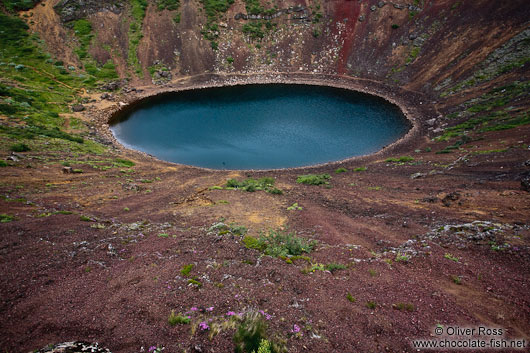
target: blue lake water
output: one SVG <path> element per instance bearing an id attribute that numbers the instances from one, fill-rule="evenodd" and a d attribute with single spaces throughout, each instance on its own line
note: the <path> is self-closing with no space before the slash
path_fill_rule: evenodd
<path id="1" fill-rule="evenodd" d="M 110 127 L 118 141 L 127 147 L 145 152 L 163 160 L 183 164 L 216 169 L 270 169 L 305 166 L 340 160 L 350 157 L 372 153 L 391 143 L 406 134 L 410 126 L 399 108 L 378 97 L 336 88 L 317 86 L 278 84 L 270 85 L 249 85 L 185 91 L 156 97 L 138 105 L 134 111 L 124 116 Z"/>

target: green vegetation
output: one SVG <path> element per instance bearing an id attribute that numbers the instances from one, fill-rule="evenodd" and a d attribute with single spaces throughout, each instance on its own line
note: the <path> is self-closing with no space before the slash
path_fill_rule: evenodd
<path id="1" fill-rule="evenodd" d="M 41 0 L 2 0 L 2 3 L 8 12 L 23 11 L 29 10 L 35 7 Z"/>
<path id="2" fill-rule="evenodd" d="M 73 22 L 73 27 L 74 33 L 80 43 L 79 47 L 74 51 L 82 62 L 86 72 L 94 77 L 90 82 L 91 83 L 100 80 L 104 81 L 107 80 L 117 79 L 118 77 L 114 64 L 110 60 L 99 68 L 95 61 L 89 56 L 88 51 L 93 39 L 92 26 L 88 20 L 84 19 L 80 19 Z"/>
<path id="3" fill-rule="evenodd" d="M 330 264 L 326 264 L 324 268 L 325 270 L 330 272 L 333 273 L 336 271 L 346 269 L 347 267 L 346 265 L 338 263 L 328 263 Z"/>
<path id="4" fill-rule="evenodd" d="M 6 161 L 2 160 L 0 160 L 0 167 L 7 167 L 8 165 Z"/>
<path id="5" fill-rule="evenodd" d="M 409 256 L 404 254 L 398 253 L 397 255 L 396 253 L 395 261 L 398 262 L 407 262 L 411 259 L 410 258 Z"/>
<path id="6" fill-rule="evenodd" d="M 268 234 L 261 233 L 258 239 L 250 236 L 246 236 L 243 238 L 243 242 L 247 248 L 255 249 L 260 251 L 267 255 L 275 257 L 286 257 L 296 255 L 301 255 L 304 253 L 308 253 L 312 251 L 316 245 L 316 241 L 298 237 L 294 233 L 290 233 L 284 230 L 269 230 Z"/>
<path id="7" fill-rule="evenodd" d="M 267 336 L 267 324 L 262 315 L 258 312 L 251 312 L 246 314 L 244 318 L 237 328 L 233 338 L 236 353 L 282 353 L 287 351 L 282 342 L 272 339 Z"/>
<path id="8" fill-rule="evenodd" d="M 186 324 L 190 324 L 191 320 L 188 316 L 184 316 L 180 314 L 176 315 L 174 311 L 175 310 L 172 310 L 168 318 L 168 322 L 170 326 L 174 326 L 178 324 L 182 324 L 180 325 Z"/>
<path id="9" fill-rule="evenodd" d="M 460 276 L 452 275 L 451 278 L 453 282 L 454 283 L 458 285 L 461 285 L 462 283 L 461 277 Z"/>
<path id="10" fill-rule="evenodd" d="M 14 217 L 6 214 L 0 214 L 0 223 L 6 223 L 10 222 L 14 220 Z"/>
<path id="11" fill-rule="evenodd" d="M 356 301 L 356 298 L 354 297 L 348 292 L 346 296 L 347 300 L 353 303 L 357 302 Z"/>
<path id="12" fill-rule="evenodd" d="M 158 10 L 165 10 L 163 9 L 172 10 L 178 10 L 180 6 L 180 0 L 157 0 L 156 2 Z"/>
<path id="13" fill-rule="evenodd" d="M 385 160 L 385 162 L 392 163 L 403 163 L 410 162 L 414 161 L 414 158 L 410 156 L 400 156 L 402 157 L 394 158 L 389 158 Z"/>
<path id="14" fill-rule="evenodd" d="M 92 25 L 88 20 L 84 19 L 80 19 L 73 22 L 73 28 L 75 36 L 77 37 L 80 43 L 80 47 L 75 50 L 76 54 L 78 55 L 80 59 L 85 59 L 88 54 L 88 49 L 90 45 L 93 38 L 92 29 Z"/>
<path id="15" fill-rule="evenodd" d="M 280 194 L 284 193 L 281 190 L 274 187 L 275 179 L 271 177 L 263 177 L 259 179 L 250 178 L 240 181 L 235 179 L 231 179 L 227 180 L 226 185 L 226 189 L 236 189 L 245 191 L 249 192 L 253 192 L 263 190 L 269 193 L 274 194 Z"/>
<path id="16" fill-rule="evenodd" d="M 530 81 L 521 82 L 515 81 L 507 85 L 495 88 L 484 94 L 477 99 L 465 103 L 460 109 L 468 108 L 464 112 L 460 113 L 468 119 L 454 126 L 445 129 L 445 133 L 437 138 L 438 141 L 445 141 L 451 138 L 462 136 L 468 132 L 473 132 L 479 134 L 490 131 L 496 131 L 510 129 L 530 123 L 530 110 L 526 109 L 506 107 L 511 102 L 525 99 L 530 88 Z M 450 116 L 457 117 L 459 114 L 453 112 Z"/>
<path id="17" fill-rule="evenodd" d="M 300 206 L 299 207 L 298 203 L 293 203 L 291 206 L 287 207 L 287 210 L 292 211 L 292 210 L 299 211 L 300 211 L 304 208 Z"/>
<path id="18" fill-rule="evenodd" d="M 449 253 L 445 253 L 444 258 L 451 260 L 455 262 L 459 262 L 459 258 L 454 256 L 453 255 Z"/>
<path id="19" fill-rule="evenodd" d="M 367 167 L 356 167 L 358 168 L 354 168 L 353 171 L 356 172 L 362 172 L 367 170 Z"/>
<path id="20" fill-rule="evenodd" d="M 322 174 L 318 175 L 312 174 L 308 174 L 310 175 L 304 175 L 298 176 L 297 181 L 297 183 L 311 185 L 325 185 L 330 184 L 328 180 L 332 177 L 328 174 Z"/>
<path id="21" fill-rule="evenodd" d="M 201 33 L 205 39 L 209 40 L 211 45 L 212 49 L 217 50 L 218 46 L 216 40 L 219 36 L 219 27 L 217 23 L 219 19 L 229 8 L 234 2 L 234 0 L 200 0 L 203 6 L 203 8 L 206 14 L 207 20 L 206 26 L 204 28 Z"/>
<path id="22" fill-rule="evenodd" d="M 0 135 L 6 149 L 10 144 L 26 144 L 39 153 L 56 150 L 88 153 L 105 151 L 102 146 L 91 141 L 86 141 L 82 136 L 68 133 L 61 130 L 64 125 L 64 121 L 60 114 L 69 113 L 71 104 L 78 101 L 78 89 L 91 86 L 96 80 L 84 74 L 78 74 L 65 69 L 62 62 L 52 60 L 50 55 L 43 53 L 43 45 L 36 35 L 29 35 L 27 25 L 20 19 L 0 13 L 0 76 L 2 80 L 0 84 L 0 114 L 8 116 L 7 124 L 0 125 Z M 77 130 L 87 130 L 83 122 L 78 121 Z M 27 144 L 27 140 L 33 140 L 31 144 Z"/>
<path id="23" fill-rule="evenodd" d="M 243 25 L 242 30 L 243 33 L 249 36 L 250 39 L 255 40 L 260 40 L 264 38 L 265 34 L 263 30 L 263 22 L 261 21 L 257 21 L 253 22 L 250 22 Z"/>
<path id="24" fill-rule="evenodd" d="M 202 287 L 202 283 L 198 281 L 195 279 L 188 279 L 188 284 L 190 284 L 196 286 L 197 288 L 201 288 Z"/>
<path id="25" fill-rule="evenodd" d="M 193 264 L 190 264 L 183 266 L 180 272 L 182 276 L 187 277 L 193 268 L 194 266 Z"/>
<path id="26" fill-rule="evenodd" d="M 395 309 L 400 311 L 404 311 L 413 312 L 415 309 L 414 305 L 410 303 L 403 303 L 399 302 L 401 303 L 394 304 L 391 306 Z"/>
<path id="27" fill-rule="evenodd" d="M 93 219 L 87 216 L 83 215 L 81 215 L 80 218 L 81 221 L 90 222 L 94 221 Z"/>
<path id="28" fill-rule="evenodd" d="M 343 173 L 349 171 L 345 168 L 340 167 L 342 168 L 337 168 L 335 171 L 336 175 L 337 174 Z"/>
<path id="29" fill-rule="evenodd" d="M 393 29 L 398 29 L 399 27 L 400 26 L 396 24 L 392 24 L 391 27 Z"/>
<path id="30" fill-rule="evenodd" d="M 32 150 L 30 148 L 30 147 L 23 143 L 19 143 L 11 145 L 10 150 L 16 152 L 24 152 Z"/>
<path id="31" fill-rule="evenodd" d="M 140 40 L 143 38 L 142 27 L 143 22 L 148 4 L 147 0 L 130 0 L 130 2 L 132 7 L 131 11 L 132 19 L 130 24 L 128 33 L 129 37 L 128 65 L 135 69 L 136 74 L 140 77 L 144 77 L 143 76 L 142 68 L 138 58 L 137 51 Z"/>
<path id="32" fill-rule="evenodd" d="M 366 303 L 366 307 L 370 309 L 374 309 L 378 306 L 377 305 L 375 301 L 369 301 Z"/>

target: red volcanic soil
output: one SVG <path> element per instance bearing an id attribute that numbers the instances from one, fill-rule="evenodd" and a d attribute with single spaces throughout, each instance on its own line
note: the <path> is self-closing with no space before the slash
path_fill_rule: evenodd
<path id="1" fill-rule="evenodd" d="M 61 161 L 75 157 L 69 152 L 26 152 L 16 165 L 1 169 L 0 214 L 14 215 L 14 220 L 0 224 L 0 333 L 0 349 L 9 352 L 28 352 L 53 343 L 78 340 L 97 342 L 115 352 L 142 352 L 153 346 L 165 347 L 165 352 L 232 352 L 236 320 L 226 313 L 240 314 L 262 309 L 270 337 L 279 336 L 291 352 L 412 352 L 414 339 L 435 338 L 436 325 L 502 328 L 508 337 L 529 340 L 530 326 L 530 268 L 529 193 L 521 188 L 521 177 L 528 173 L 530 127 L 522 126 L 515 137 L 512 131 L 491 132 L 449 154 L 435 154 L 449 143 L 430 141 L 423 130 L 379 154 L 312 168 L 268 171 L 213 171 L 161 162 L 141 153 L 113 148 L 101 155 L 85 155 L 71 166 L 83 170 L 82 174 L 63 174 Z M 285 227 L 298 236 L 318 242 L 314 250 L 295 260 L 271 257 L 246 247 L 236 225 L 246 226 L 250 236 Z M 392 98 L 410 110 L 410 117 L 422 121 L 437 113 L 417 93 L 397 91 L 365 80 L 351 87 L 366 87 Z M 265 177 L 273 177 L 282 194 L 221 189 L 229 178 Z M 298 175 L 330 173 L 329 185 L 306 185 L 297 183 Z M 172 311 L 191 316 L 191 323 L 172 326 L 167 322 Z M 118 156 L 135 162 L 131 168 L 111 165 Z M 88 109 L 93 118 L 109 116 L 93 106 Z M 199 327 L 201 321 L 210 326 L 206 331 Z M 189 275 L 181 270 L 192 263 Z M 400 162 L 387 159 L 410 156 Z M 288 210 L 296 202 L 302 209 Z M 334 172 L 341 166 L 346 172 Z"/>
<path id="2" fill-rule="evenodd" d="M 355 28 L 358 21 L 361 6 L 360 2 L 350 1 L 342 1 L 337 4 L 334 18 L 338 21 L 344 23 L 345 28 L 341 35 L 341 39 L 343 44 L 339 53 L 339 57 L 337 65 L 337 73 L 341 75 L 348 71 L 346 65 L 353 46 L 354 41 L 353 38 L 355 34 Z"/>

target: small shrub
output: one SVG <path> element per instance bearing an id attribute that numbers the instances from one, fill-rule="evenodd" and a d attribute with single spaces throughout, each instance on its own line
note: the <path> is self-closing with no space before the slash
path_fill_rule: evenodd
<path id="1" fill-rule="evenodd" d="M 355 172 L 359 172 L 366 171 L 367 169 L 367 167 L 356 167 L 358 168 L 354 168 L 353 171 Z"/>
<path id="2" fill-rule="evenodd" d="M 284 192 L 280 189 L 276 188 L 274 188 L 266 190 L 268 193 L 276 195 L 282 195 L 283 193 Z"/>
<path id="3" fill-rule="evenodd" d="M 413 312 L 415 309 L 413 304 L 409 303 L 396 303 L 398 304 L 393 304 L 392 307 L 397 310 L 404 311 Z"/>
<path id="4" fill-rule="evenodd" d="M 178 324 L 188 324 L 192 321 L 191 320 L 189 317 L 181 315 L 181 314 L 176 315 L 174 311 L 175 310 L 172 310 L 168 318 L 168 322 L 170 326 L 174 326 Z"/>
<path id="5" fill-rule="evenodd" d="M 93 219 L 87 216 L 81 215 L 80 218 L 81 221 L 90 222 L 94 221 Z"/>
<path id="6" fill-rule="evenodd" d="M 377 305 L 375 301 L 369 301 L 366 303 L 366 307 L 370 309 L 374 309 L 378 306 Z"/>
<path id="7" fill-rule="evenodd" d="M 393 29 L 398 29 L 399 27 L 400 26 L 396 24 L 392 24 L 391 27 Z"/>
<path id="8" fill-rule="evenodd" d="M 330 184 L 328 180 L 332 177 L 328 174 L 322 174 L 318 175 L 312 174 L 307 174 L 309 175 L 304 175 L 298 176 L 297 181 L 297 183 L 311 185 L 325 185 Z"/>
<path id="9" fill-rule="evenodd" d="M 117 167 L 131 167 L 135 166 L 135 163 L 129 160 L 123 159 L 117 159 L 114 161 L 114 165 Z"/>
<path id="10" fill-rule="evenodd" d="M 180 271 L 180 272 L 182 276 L 187 277 L 193 268 L 194 265 L 193 264 L 189 264 L 184 266 L 183 267 Z"/>
<path id="11" fill-rule="evenodd" d="M 376 277 L 378 275 L 377 271 L 373 269 L 369 269 L 368 271 L 371 277 Z"/>
<path id="12" fill-rule="evenodd" d="M 292 211 L 292 210 L 299 211 L 303 209 L 303 207 L 299 206 L 298 203 L 293 203 L 291 206 L 287 207 L 287 210 Z"/>
<path id="13" fill-rule="evenodd" d="M 10 222 L 14 220 L 14 217 L 6 214 L 0 214 L 0 223 L 6 223 Z"/>
<path id="14" fill-rule="evenodd" d="M 346 296 L 346 297 L 348 300 L 349 301 L 353 303 L 357 302 L 356 301 L 356 298 L 355 298 L 348 292 Z"/>
<path id="15" fill-rule="evenodd" d="M 332 272 L 332 273 L 336 271 L 346 269 L 347 267 L 346 265 L 337 263 L 330 263 L 325 266 L 325 270 Z"/>
<path id="16" fill-rule="evenodd" d="M 460 276 L 452 275 L 454 276 L 451 276 L 452 281 L 456 284 L 459 285 L 463 284 L 462 283 L 462 281 Z"/>
<path id="17" fill-rule="evenodd" d="M 188 284 L 191 284 L 197 286 L 198 288 L 202 287 L 202 283 L 194 279 L 189 279 L 188 282 Z"/>
<path id="18" fill-rule="evenodd" d="M 398 262 L 408 262 L 410 260 L 409 256 L 408 256 L 404 254 L 398 253 L 396 256 L 395 261 Z"/>
<path id="19" fill-rule="evenodd" d="M 243 320 L 237 328 L 233 338 L 236 353 L 250 353 L 254 352 L 263 353 L 282 353 L 287 351 L 284 345 L 267 337 L 267 325 L 262 315 L 258 312 L 251 312 L 246 314 Z"/>
<path id="20" fill-rule="evenodd" d="M 459 262 L 459 261 L 458 257 L 456 257 L 449 253 L 445 253 L 444 258 L 451 260 L 455 262 Z"/>
<path id="21" fill-rule="evenodd" d="M 345 168 L 339 168 L 335 170 L 335 173 L 338 174 L 343 173 L 349 171 Z"/>
<path id="22" fill-rule="evenodd" d="M 7 162 L 3 161 L 5 160 L 0 160 L 0 167 L 6 167 L 8 166 Z"/>
<path id="23" fill-rule="evenodd" d="M 403 163 L 410 162 L 414 161 L 414 158 L 410 156 L 402 156 L 398 158 L 389 158 L 384 161 L 391 163 L 389 162 L 396 163 Z"/>
<path id="24" fill-rule="evenodd" d="M 249 236 L 248 235 L 244 237 L 242 241 L 247 248 L 252 249 L 261 250 L 260 244 L 258 240 L 255 237 Z"/>
<path id="25" fill-rule="evenodd" d="M 11 145 L 10 150 L 16 152 L 23 152 L 30 151 L 30 147 L 23 143 L 19 143 Z"/>

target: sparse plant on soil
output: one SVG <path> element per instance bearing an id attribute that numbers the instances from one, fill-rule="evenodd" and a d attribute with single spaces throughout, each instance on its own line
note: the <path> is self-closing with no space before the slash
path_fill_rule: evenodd
<path id="1" fill-rule="evenodd" d="M 309 175 L 304 175 L 298 176 L 297 181 L 297 183 L 301 184 L 314 185 L 325 185 L 330 184 L 328 180 L 332 177 L 328 174 L 321 174 L 317 175 L 313 174 L 307 174 Z"/>
<path id="2" fill-rule="evenodd" d="M 347 300 L 353 303 L 357 302 L 356 301 L 356 298 L 354 297 L 348 292 L 346 296 Z"/>
<path id="3" fill-rule="evenodd" d="M 349 171 L 345 168 L 340 167 L 342 168 L 337 168 L 335 171 L 336 175 L 337 174 L 343 173 Z"/>
<path id="4" fill-rule="evenodd" d="M 454 283 L 458 285 L 461 285 L 462 283 L 461 277 L 460 276 L 452 275 L 451 278 Z"/>
<path id="5" fill-rule="evenodd" d="M 445 253 L 444 258 L 448 259 L 455 262 L 459 262 L 459 258 L 454 256 L 453 255 L 449 253 Z"/>
<path id="6" fill-rule="evenodd" d="M 0 214 L 0 223 L 6 223 L 10 222 L 14 220 L 14 217 L 6 214 Z"/>
<path id="7" fill-rule="evenodd" d="M 202 287 L 202 283 L 198 281 L 197 280 L 192 278 L 193 279 L 188 279 L 188 284 L 196 286 L 197 288 L 201 288 Z"/>
<path id="8" fill-rule="evenodd" d="M 408 255 L 400 253 L 399 252 L 396 256 L 395 261 L 398 262 L 407 262 L 411 259 L 410 258 Z"/>
<path id="9" fill-rule="evenodd" d="M 316 241 L 298 237 L 293 233 L 281 230 L 269 230 L 268 234 L 262 233 L 260 234 L 259 238 L 254 238 L 249 236 L 243 237 L 243 242 L 247 248 L 255 249 L 260 251 L 267 255 L 275 257 L 286 257 L 311 252 L 316 245 Z"/>
<path id="10" fill-rule="evenodd" d="M 291 206 L 287 207 L 287 210 L 293 211 L 291 210 L 299 211 L 303 209 L 303 207 L 299 206 L 298 203 L 293 203 Z"/>
<path id="11" fill-rule="evenodd" d="M 414 158 L 410 156 L 403 156 L 399 157 L 394 157 L 386 159 L 385 161 L 389 163 L 403 163 L 410 162 L 414 161 Z"/>
<path id="12" fill-rule="evenodd" d="M 183 266 L 180 272 L 182 276 L 187 277 L 193 268 L 194 266 L 193 264 L 190 264 Z"/>
<path id="13" fill-rule="evenodd" d="M 226 185 L 226 189 L 236 189 L 243 190 L 249 192 L 253 192 L 263 190 L 270 193 L 275 194 L 280 194 L 284 193 L 281 190 L 274 187 L 275 179 L 270 177 L 263 177 L 259 179 L 249 178 L 242 181 L 239 181 L 235 179 L 231 179 L 227 180 Z"/>
<path id="14" fill-rule="evenodd" d="M 93 219 L 87 216 L 83 215 L 81 215 L 80 218 L 81 221 L 90 222 L 94 221 Z"/>
<path id="15" fill-rule="evenodd" d="M 333 273 L 336 271 L 346 269 L 347 267 L 346 265 L 338 263 L 330 263 L 326 265 L 325 266 L 325 270 Z"/>
<path id="16" fill-rule="evenodd" d="M 236 353 L 268 352 L 275 353 L 282 353 L 287 351 L 283 343 L 268 337 L 267 332 L 267 324 L 262 315 L 258 312 L 249 312 L 244 317 L 242 321 L 237 328 L 233 338 Z"/>
<path id="17" fill-rule="evenodd" d="M 191 322 L 191 318 L 188 316 L 184 316 L 181 314 L 176 315 L 174 310 L 172 310 L 168 318 L 168 322 L 170 326 L 174 326 L 178 324 L 184 325 L 182 324 L 188 324 Z"/>
<path id="18" fill-rule="evenodd" d="M 373 269 L 369 269 L 368 271 L 370 276 L 372 277 L 376 277 L 378 275 L 377 271 Z"/>
<path id="19" fill-rule="evenodd" d="M 405 303 L 399 302 L 401 303 L 394 304 L 391 306 L 395 309 L 400 311 L 404 311 L 413 312 L 415 309 L 414 305 L 410 303 Z"/>
<path id="20" fill-rule="evenodd" d="M 30 151 L 30 147 L 23 143 L 19 143 L 11 145 L 10 150 L 14 152 L 25 152 Z"/>
<path id="21" fill-rule="evenodd" d="M 370 309 L 374 309 L 378 306 L 377 305 L 375 301 L 369 301 L 366 303 L 366 307 Z"/>

